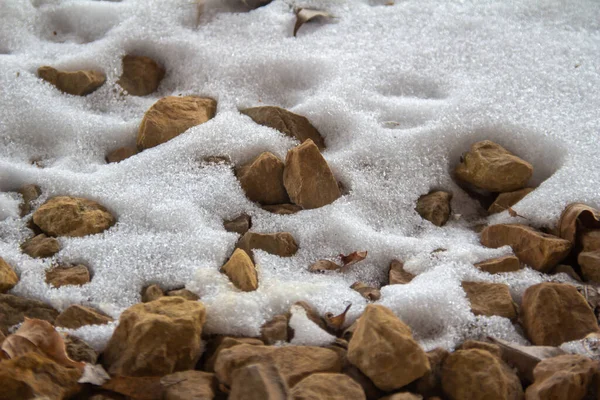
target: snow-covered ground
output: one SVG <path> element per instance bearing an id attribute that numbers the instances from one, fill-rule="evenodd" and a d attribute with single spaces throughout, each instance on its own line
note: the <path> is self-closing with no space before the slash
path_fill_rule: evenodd
<path id="1" fill-rule="evenodd" d="M 156 282 L 166 289 L 184 286 L 198 293 L 209 310 L 206 331 L 256 336 L 262 323 L 302 299 L 322 312 L 340 313 L 350 301 L 348 324 L 361 313 L 367 302 L 349 286 L 358 280 L 377 285 L 384 281 L 391 259 L 405 260 L 407 270 L 419 275 L 411 284 L 382 287 L 381 301 L 411 326 L 417 339 L 427 349 L 440 345 L 451 349 L 465 337 L 489 334 L 522 341 L 508 319 L 474 317 L 460 285 L 461 279 L 508 282 L 517 302 L 525 287 L 546 278 L 531 270 L 493 276 L 476 270 L 472 263 L 511 252 L 483 248 L 471 226 L 487 221 L 478 216 L 479 206 L 452 181 L 451 170 L 472 142 L 491 138 L 534 165 L 533 184 L 540 186 L 514 208 L 534 226 L 553 226 L 565 205 L 576 200 L 600 207 L 600 7 L 597 0 L 462 1 L 396 0 L 392 6 L 385 0 L 279 0 L 250 12 L 243 12 L 230 1 L 207 1 L 199 21 L 194 0 L 124 0 L 120 2 L 81 0 L 5 0 L 0 2 L 0 191 L 0 255 L 16 268 L 21 280 L 11 293 L 45 300 L 61 310 L 73 303 L 89 304 L 117 317 L 123 309 L 139 301 L 141 287 Z M 326 140 L 325 158 L 349 193 L 331 205 L 286 216 L 271 215 L 247 200 L 230 167 L 202 162 L 205 156 L 226 155 L 238 165 L 267 150 L 282 158 L 297 143 L 279 132 L 255 123 L 237 109 L 261 105 L 277 105 L 308 117 Z M 44 190 L 40 202 L 56 195 L 76 195 L 99 201 L 114 213 L 119 223 L 105 233 L 81 238 L 59 238 L 63 248 L 54 259 L 37 260 L 20 253 L 19 245 L 30 233 L 18 215 L 19 196 L 13 191 L 32 182 Z M 105 164 L 104 154 L 121 146 L 135 144 L 136 131 L 145 111 L 160 97 L 181 94 L 207 95 L 218 100 L 217 117 L 166 143 L 117 164 Z M 231 253 L 238 236 L 223 229 L 221 222 L 245 212 L 253 216 L 253 230 L 263 232 L 290 231 L 301 246 L 295 257 L 283 258 L 257 251 L 260 289 L 247 293 L 236 290 L 218 270 Z M 123 54 L 150 55 L 168 71 L 157 92 L 147 97 L 122 96 L 117 89 Z M 107 82 L 97 91 L 85 97 L 66 95 L 36 77 L 36 69 L 43 64 L 63 69 L 96 69 L 106 72 Z M 441 229 L 422 219 L 414 209 L 417 198 L 435 187 L 453 192 L 451 222 Z M 52 289 L 44 283 L 44 271 L 55 262 L 81 262 L 89 266 L 94 277 L 87 286 Z M 306 269 L 313 261 L 359 250 L 368 250 L 368 258 L 345 273 L 312 274 Z M 307 24 L 293 38 L 294 8 L 310 6 L 330 11 L 335 19 Z M 113 326 L 81 328 L 80 335 L 100 348 Z M 491 223 L 514 221 L 506 212 L 486 219 Z M 297 330 L 309 320 L 297 317 L 294 323 Z M 301 342 L 310 343 L 309 326 Z"/>

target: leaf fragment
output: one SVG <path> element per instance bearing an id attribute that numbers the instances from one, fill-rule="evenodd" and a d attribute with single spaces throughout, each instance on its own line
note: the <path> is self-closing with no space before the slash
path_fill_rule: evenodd
<path id="1" fill-rule="evenodd" d="M 367 257 L 368 252 L 366 251 L 357 251 L 345 256 L 341 254 L 340 256 L 344 267 L 347 267 L 363 260 Z"/>
<path id="2" fill-rule="evenodd" d="M 342 313 L 336 316 L 335 316 L 330 312 L 326 313 L 324 317 L 326 323 L 328 328 L 336 332 L 338 332 L 342 327 L 345 321 L 346 315 L 350 308 L 352 304 L 350 303 Z"/>
<path id="3" fill-rule="evenodd" d="M 578 231 L 582 228 L 591 229 L 596 229 L 600 228 L 600 212 L 593 208 L 582 203 L 574 203 L 567 206 L 561 215 L 558 227 L 558 236 L 569 241 L 574 244 L 576 240 Z"/>
<path id="4" fill-rule="evenodd" d="M 104 369 L 100 364 L 93 365 L 93 364 L 86 363 L 81 377 L 78 381 L 78 383 L 90 383 L 99 386 L 103 385 L 106 381 L 110 380 L 110 376 Z"/>
<path id="5" fill-rule="evenodd" d="M 331 261 L 327 260 L 318 260 L 318 261 L 314 263 L 309 267 L 309 271 L 312 272 L 316 272 L 333 271 L 338 270 L 342 268 L 341 266 Z"/>
<path id="6" fill-rule="evenodd" d="M 296 18 L 297 16 L 296 22 L 294 27 L 293 36 L 295 37 L 299 29 L 303 24 L 312 20 L 316 18 L 323 18 L 328 19 L 332 17 L 332 15 L 324 11 L 315 10 L 311 9 L 301 8 L 296 12 Z"/>

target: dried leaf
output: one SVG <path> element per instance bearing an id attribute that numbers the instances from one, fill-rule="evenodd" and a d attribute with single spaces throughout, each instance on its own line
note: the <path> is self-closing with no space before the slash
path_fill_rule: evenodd
<path id="1" fill-rule="evenodd" d="M 319 17 L 328 19 L 332 17 L 332 15 L 326 12 L 317 10 L 305 9 L 300 8 L 296 14 L 297 18 L 296 23 L 294 27 L 293 36 L 296 36 L 298 30 L 303 24 L 312 20 Z"/>
<path id="2" fill-rule="evenodd" d="M 346 256 L 342 255 L 340 255 L 342 262 L 344 267 L 347 267 L 365 259 L 367 256 L 368 252 L 366 251 L 363 251 L 359 252 L 354 252 Z"/>
<path id="3" fill-rule="evenodd" d="M 350 288 L 361 294 L 365 298 L 370 301 L 375 301 L 380 299 L 381 295 L 379 290 L 375 288 L 366 285 L 359 281 L 353 284 Z"/>
<path id="4" fill-rule="evenodd" d="M 325 314 L 325 321 L 328 328 L 333 330 L 337 332 L 341 329 L 345 321 L 346 315 L 350 308 L 352 304 L 350 302 L 346 308 L 343 313 L 336 316 L 329 312 Z"/>
<path id="5" fill-rule="evenodd" d="M 29 340 L 23 337 L 14 334 L 9 336 L 2 342 L 2 349 L 5 353 L 9 359 L 18 357 L 26 353 L 30 352 L 34 352 L 41 353 L 37 347 Z"/>
<path id="6" fill-rule="evenodd" d="M 104 369 L 100 364 L 93 365 L 93 364 L 86 363 L 83 373 L 81 377 L 78 381 L 78 383 L 90 383 L 94 385 L 100 386 L 110 379 L 110 376 Z"/>
<path id="7" fill-rule="evenodd" d="M 575 243 L 577 236 L 577 232 L 580 228 L 595 229 L 600 228 L 600 212 L 597 210 L 582 203 L 573 203 L 566 207 L 561 215 L 558 228 L 558 236 L 571 242 L 571 243 Z"/>
<path id="8" fill-rule="evenodd" d="M 519 217 L 524 219 L 528 219 L 527 218 L 517 213 L 512 207 L 508 207 L 507 210 L 510 216 L 514 218 Z"/>
<path id="9" fill-rule="evenodd" d="M 101 386 L 101 388 L 121 394 L 136 400 L 163 400 L 164 389 L 161 383 L 160 384 L 161 377 L 139 377 L 115 376 Z"/>
<path id="10" fill-rule="evenodd" d="M 341 266 L 331 261 L 327 260 L 318 260 L 318 261 L 314 263 L 309 267 L 309 271 L 312 272 L 321 272 L 334 270 L 338 270 L 342 268 Z"/>

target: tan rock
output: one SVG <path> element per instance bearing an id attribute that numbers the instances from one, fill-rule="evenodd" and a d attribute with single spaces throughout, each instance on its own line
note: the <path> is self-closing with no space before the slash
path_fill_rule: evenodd
<path id="1" fill-rule="evenodd" d="M 271 106 L 263 106 L 241 110 L 242 113 L 247 115 L 257 123 L 278 130 L 286 135 L 298 139 L 301 143 L 311 139 L 321 151 L 325 148 L 324 140 L 319 133 L 306 118 L 279 107 Z"/>
<path id="2" fill-rule="evenodd" d="M 431 369 L 426 354 L 412 337 L 411 330 L 386 307 L 371 304 L 367 306 L 358 321 L 348 347 L 348 360 L 370 378 L 377 387 L 385 391 L 389 391 L 401 388 L 426 374 Z"/>
<path id="3" fill-rule="evenodd" d="M 600 250 L 600 230 L 590 230 L 583 233 L 580 238 L 583 251 L 587 252 L 591 251 Z"/>
<path id="4" fill-rule="evenodd" d="M 521 265 L 519 259 L 515 256 L 510 255 L 501 257 L 487 260 L 475 264 L 475 267 L 481 270 L 492 274 L 510 272 L 517 271 L 521 269 Z"/>
<path id="5" fill-rule="evenodd" d="M 160 286 L 156 284 L 152 284 L 142 289 L 142 302 L 145 303 L 153 301 L 158 299 L 164 296 L 164 293 Z"/>
<path id="6" fill-rule="evenodd" d="M 103 72 L 91 70 L 69 71 L 61 71 L 49 66 L 43 66 L 38 69 L 38 76 L 56 87 L 63 92 L 68 94 L 75 95 L 84 96 L 93 92 L 103 85 L 106 79 L 106 78 Z"/>
<path id="7" fill-rule="evenodd" d="M 211 400 L 216 397 L 217 389 L 217 382 L 214 374 L 201 371 L 192 370 L 188 370 L 167 375 L 161 378 L 160 382 L 164 390 L 162 399 L 167 400 Z"/>
<path id="8" fill-rule="evenodd" d="M 403 262 L 397 260 L 393 260 L 390 264 L 389 271 L 389 285 L 398 284 L 406 284 L 410 282 L 410 281 L 416 276 L 404 270 L 404 266 Z"/>
<path id="9" fill-rule="evenodd" d="M 226 231 L 231 232 L 235 232 L 241 235 L 243 235 L 250 229 L 251 225 L 251 217 L 246 214 L 243 214 L 231 220 L 224 221 L 223 225 Z"/>
<path id="10" fill-rule="evenodd" d="M 317 146 L 309 139 L 302 144 L 288 151 L 286 158 L 283 179 L 285 187 L 291 201 L 305 209 L 311 209 L 318 208 L 333 202 L 341 196 L 338 184 L 333 174 L 326 161 L 321 154 Z"/>
<path id="11" fill-rule="evenodd" d="M 60 243 L 56 238 L 50 237 L 44 234 L 39 234 L 27 240 L 21 244 L 21 250 L 26 254 L 34 258 L 45 258 L 50 257 L 60 251 Z"/>
<path id="12" fill-rule="evenodd" d="M 443 364 L 449 353 L 448 351 L 442 348 L 436 348 L 426 353 L 430 364 L 431 370 L 422 377 L 415 381 L 414 389 L 418 393 L 424 396 L 430 397 L 442 393 L 441 380 L 441 373 Z"/>
<path id="13" fill-rule="evenodd" d="M 316 373 L 305 378 L 293 387 L 290 398 L 296 400 L 348 400 L 346 399 L 366 400 L 365 394 L 361 386 L 351 378 L 343 374 L 329 373 Z"/>
<path id="14" fill-rule="evenodd" d="M 381 398 L 378 400 L 423 400 L 423 397 L 419 395 L 407 392 L 403 392 L 401 393 L 397 393 L 387 396 Z M 430 397 L 426 400 L 436 400 L 440 398 Z"/>
<path id="15" fill-rule="evenodd" d="M 176 290 L 172 290 L 167 292 L 166 295 L 169 296 L 177 296 L 182 297 L 187 300 L 197 301 L 201 298 L 196 294 L 186 289 L 178 289 Z"/>
<path id="16" fill-rule="evenodd" d="M 256 290 L 258 287 L 258 276 L 254 264 L 246 252 L 238 248 L 234 252 L 230 259 L 222 266 L 221 271 L 227 275 L 232 283 L 239 289 L 247 292 Z"/>
<path id="17" fill-rule="evenodd" d="M 202 343 L 201 339 L 202 327 L 206 318 L 206 310 L 201 302 L 186 300 L 180 297 L 163 297 L 157 300 L 147 303 L 139 303 L 129 308 L 122 313 L 118 325 L 104 351 L 104 363 L 110 375 L 143 376 L 161 376 L 183 370 L 193 369 L 202 352 Z"/>
<path id="18" fill-rule="evenodd" d="M 74 266 L 58 266 L 46 271 L 46 282 L 56 288 L 67 285 L 83 285 L 90 282 L 90 274 L 88 268 L 83 265 L 76 265 Z"/>
<path id="19" fill-rule="evenodd" d="M 559 263 L 552 271 L 553 274 L 564 273 L 566 274 L 573 279 L 579 282 L 583 282 L 582 278 L 575 271 L 570 265 L 560 264 Z"/>
<path id="20" fill-rule="evenodd" d="M 577 290 L 573 285 L 545 282 L 528 287 L 523 296 L 520 313 L 521 320 L 528 337 L 533 344 L 547 346 L 558 346 L 565 342 L 584 338 L 587 334 L 598 331 L 598 324 L 594 313 L 583 296 Z"/>
<path id="21" fill-rule="evenodd" d="M 248 255 L 252 257 L 252 250 L 257 249 L 282 257 L 291 257 L 297 252 L 298 246 L 295 240 L 291 234 L 287 232 L 281 232 L 268 234 L 264 234 L 253 232 L 246 232 L 240 239 L 236 245 L 236 247 L 245 251 Z"/>
<path id="22" fill-rule="evenodd" d="M 60 314 L 56 319 L 55 326 L 72 329 L 76 329 L 82 326 L 91 325 L 97 325 L 106 324 L 114 320 L 110 317 L 105 315 L 89 307 L 78 305 L 71 305 Z"/>
<path id="23" fill-rule="evenodd" d="M 588 281 L 600 282 L 600 250 L 593 251 L 580 252 L 577 259 L 581 269 L 584 278 Z"/>
<path id="24" fill-rule="evenodd" d="M 33 217 L 33 221 L 45 233 L 50 236 L 69 236 L 76 237 L 99 233 L 104 231 L 112 226 L 116 222 L 114 217 L 105 207 L 94 201 L 83 198 L 64 196 L 58 196 L 47 201 L 34 212 Z"/>
<path id="25" fill-rule="evenodd" d="M 481 233 L 481 242 L 484 246 L 492 248 L 498 248 L 507 245 L 511 247 L 518 258 L 522 262 L 541 272 L 547 272 L 565 258 L 569 253 L 571 249 L 571 243 L 564 239 L 537 231 L 530 227 L 518 224 L 500 224 L 486 227 Z"/>
<path id="26" fill-rule="evenodd" d="M 210 98 L 205 98 L 194 96 L 168 96 L 159 100 L 146 112 L 139 128 L 137 139 L 137 145 L 138 149 L 142 150 L 157 146 L 174 138 L 183 133 L 192 127 L 206 122 L 214 117 L 217 105 L 216 101 Z"/>
<path id="27" fill-rule="evenodd" d="M 519 190 L 511 192 L 503 193 L 499 194 L 493 204 L 488 208 L 488 212 L 491 214 L 503 212 L 516 204 L 526 196 L 534 190 L 534 188 L 524 188 Z"/>
<path id="28" fill-rule="evenodd" d="M 501 347 L 493 343 L 486 342 L 475 340 L 467 340 L 461 344 L 458 349 L 459 350 L 479 349 L 487 351 L 492 354 L 502 359 L 502 352 Z"/>
<path id="29" fill-rule="evenodd" d="M 468 152 L 464 154 L 455 171 L 456 176 L 461 180 L 469 183 L 481 189 L 487 190 L 491 192 L 511 192 L 523 188 L 531 177 L 533 173 L 533 168 L 530 164 L 509 152 L 501 146 L 489 140 L 485 140 L 473 144 Z"/>
<path id="30" fill-rule="evenodd" d="M 450 202 L 452 197 L 451 193 L 443 191 L 433 191 L 426 195 L 420 196 L 417 202 L 416 210 L 421 217 L 431 222 L 437 226 L 443 226 L 448 221 L 451 211 Z"/>
<path id="31" fill-rule="evenodd" d="M 114 150 L 107 154 L 105 158 L 108 163 L 117 163 L 129 158 L 138 153 L 137 148 L 133 147 L 122 147 Z"/>
<path id="32" fill-rule="evenodd" d="M 268 205 L 262 206 L 262 209 L 269 212 L 280 215 L 289 215 L 294 214 L 302 210 L 302 207 L 298 206 L 294 204 L 278 204 L 274 205 Z"/>
<path id="33" fill-rule="evenodd" d="M 268 345 L 272 345 L 278 342 L 285 342 L 289 341 L 290 333 L 288 324 L 289 320 L 288 316 L 284 314 L 274 315 L 274 317 L 261 326 L 261 339 L 264 343 Z"/>
<path id="34" fill-rule="evenodd" d="M 216 361 L 220 352 L 224 350 L 235 346 L 244 344 L 255 345 L 262 345 L 266 344 L 261 340 L 256 338 L 238 337 L 218 336 L 211 341 L 204 355 L 205 360 L 204 369 L 209 372 L 214 372 L 214 369 Z"/>
<path id="35" fill-rule="evenodd" d="M 121 76 L 117 83 L 131 95 L 140 96 L 145 96 L 156 91 L 165 74 L 165 70 L 155 61 L 151 58 L 142 56 L 127 55 L 122 58 L 122 67 L 123 71 Z"/>
<path id="36" fill-rule="evenodd" d="M 265 363 L 259 363 L 245 366 L 234 371 L 230 394 L 227 400 L 288 400 L 288 388 L 283 378 L 279 373 L 275 366 Z"/>
<path id="37" fill-rule="evenodd" d="M 0 293 L 4 293 L 10 290 L 18 283 L 19 279 L 13 268 L 0 256 Z"/>
<path id="38" fill-rule="evenodd" d="M 376 301 L 380 299 L 381 295 L 379 289 L 369 286 L 361 282 L 356 282 L 350 287 L 359 293 L 366 299 L 370 301 Z"/>
<path id="39" fill-rule="evenodd" d="M 269 152 L 264 152 L 248 164 L 241 167 L 237 170 L 237 177 L 246 195 L 251 201 L 266 205 L 280 204 L 289 202 L 289 198 L 283 183 L 284 163 L 276 156 Z"/>
<path id="40" fill-rule="evenodd" d="M 495 315 L 507 318 L 513 320 L 517 319 L 517 313 L 516 306 L 512 299 L 508 285 L 503 284 L 483 282 L 462 282 L 462 286 L 471 304 L 471 311 L 476 315 L 494 316 Z"/>
<path id="41" fill-rule="evenodd" d="M 92 364 L 96 364 L 98 356 L 96 352 L 91 346 L 81 339 L 75 336 L 71 335 L 66 335 L 64 341 L 67 354 L 71 359 L 75 361 L 84 362 Z"/>
<path id="42" fill-rule="evenodd" d="M 8 294 L 0 294 L 0 331 L 6 335 L 8 332 L 8 328 L 19 323 L 23 322 L 25 317 L 39 319 L 47 321 L 53 324 L 59 312 L 50 306 L 42 302 L 36 300 L 15 296 Z"/>
<path id="43" fill-rule="evenodd" d="M 20 206 L 20 213 L 21 217 L 23 217 L 30 213 L 32 209 L 32 202 L 36 200 L 41 194 L 41 190 L 39 186 L 33 184 L 29 184 L 22 187 L 17 191 L 23 196 L 23 201 Z"/>

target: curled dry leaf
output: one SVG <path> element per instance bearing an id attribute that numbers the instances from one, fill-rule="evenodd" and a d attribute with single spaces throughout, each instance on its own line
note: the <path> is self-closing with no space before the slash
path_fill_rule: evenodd
<path id="1" fill-rule="evenodd" d="M 582 203 L 573 203 L 566 207 L 561 215 L 558 228 L 559 237 L 568 240 L 572 243 L 575 243 L 577 236 L 577 232 L 580 228 L 595 229 L 600 228 L 600 212 L 597 210 Z"/>
<path id="2" fill-rule="evenodd" d="M 351 285 L 351 288 L 359 293 L 365 298 L 370 301 L 375 301 L 380 299 L 381 295 L 379 290 L 373 287 L 367 285 L 362 282 L 358 281 Z"/>
<path id="3" fill-rule="evenodd" d="M 345 256 L 344 255 L 340 255 L 341 259 L 342 262 L 344 267 L 347 267 L 363 260 L 367 257 L 368 252 L 366 251 L 362 251 L 358 252 L 358 251 Z"/>
<path id="4" fill-rule="evenodd" d="M 519 217 L 524 219 L 528 219 L 527 218 L 517 213 L 512 207 L 508 207 L 507 210 L 510 216 L 514 218 Z"/>
<path id="5" fill-rule="evenodd" d="M 352 304 L 350 303 L 342 313 L 336 316 L 329 312 L 325 314 L 325 318 L 324 318 L 328 328 L 336 332 L 338 332 L 342 327 L 345 321 L 346 315 L 350 308 Z"/>
<path id="6" fill-rule="evenodd" d="M 319 17 L 323 18 L 328 19 L 332 17 L 332 15 L 326 12 L 317 10 L 307 9 L 300 8 L 296 13 L 297 18 L 296 23 L 294 27 L 293 36 L 296 36 L 298 30 L 303 24 L 312 20 Z"/>
<path id="7" fill-rule="evenodd" d="M 116 376 L 107 381 L 100 387 L 103 389 L 121 394 L 135 400 L 162 400 L 164 395 L 164 389 L 165 389 L 161 383 L 161 377 L 138 377 Z"/>
<path id="8" fill-rule="evenodd" d="M 314 263 L 309 267 L 309 271 L 312 272 L 321 272 L 335 270 L 333 271 L 338 270 L 342 268 L 341 266 L 331 261 L 327 260 L 318 260 L 318 261 Z"/>

